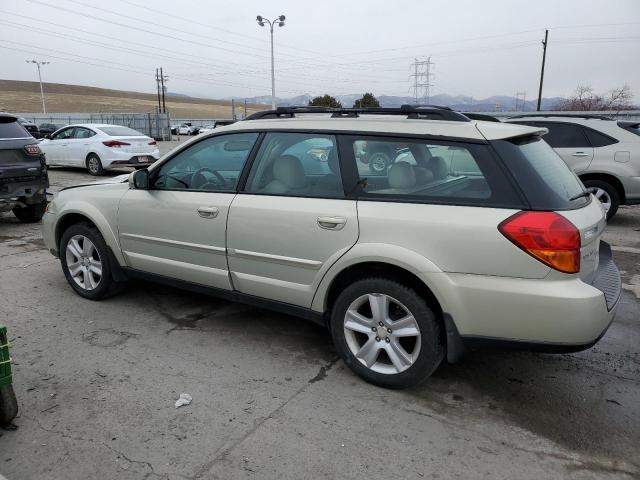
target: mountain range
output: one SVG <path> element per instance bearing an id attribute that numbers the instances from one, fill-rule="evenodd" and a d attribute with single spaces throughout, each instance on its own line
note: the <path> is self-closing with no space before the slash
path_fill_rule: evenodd
<path id="1" fill-rule="evenodd" d="M 499 95 L 481 99 L 475 99 L 467 96 L 459 95 L 438 94 L 431 97 L 428 103 L 423 99 L 418 102 L 446 106 L 459 111 L 489 112 L 494 111 L 515 111 L 517 103 L 519 111 L 536 111 L 537 100 L 528 100 L 523 103 L 521 99 L 517 102 L 516 97 Z M 415 103 L 413 96 L 401 96 L 381 95 L 377 97 L 382 107 L 398 107 L 402 105 Z M 277 106 L 307 105 L 313 96 L 307 94 L 288 98 L 275 97 Z M 361 98 L 362 94 L 349 94 L 347 95 L 336 95 L 335 98 L 339 100 L 344 107 L 351 107 L 357 99 Z M 542 110 L 552 109 L 556 105 L 566 99 L 559 97 L 542 98 L 541 105 Z M 267 105 L 271 103 L 271 96 L 266 95 L 247 98 L 248 103 Z M 245 97 L 232 97 L 238 101 L 244 101 Z"/>

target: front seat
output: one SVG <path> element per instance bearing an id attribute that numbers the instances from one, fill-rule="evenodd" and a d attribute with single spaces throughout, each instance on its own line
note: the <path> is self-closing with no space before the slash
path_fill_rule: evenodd
<path id="1" fill-rule="evenodd" d="M 298 192 L 307 188 L 307 181 L 302 164 L 297 157 L 290 155 L 284 155 L 277 158 L 273 163 L 272 170 L 273 179 L 260 191 L 264 193 L 281 194 Z"/>
<path id="2" fill-rule="evenodd" d="M 434 156 L 429 159 L 427 164 L 427 168 L 431 171 L 435 180 L 439 180 L 444 179 L 448 176 L 448 168 L 446 163 L 443 158 L 438 156 Z"/>
<path id="3" fill-rule="evenodd" d="M 339 160 L 336 152 L 336 148 L 332 147 L 328 153 L 328 157 L 327 164 L 331 173 L 325 175 L 318 180 L 316 184 L 316 193 L 320 196 L 332 196 L 338 194 L 342 194 L 343 188 L 340 176 Z"/>

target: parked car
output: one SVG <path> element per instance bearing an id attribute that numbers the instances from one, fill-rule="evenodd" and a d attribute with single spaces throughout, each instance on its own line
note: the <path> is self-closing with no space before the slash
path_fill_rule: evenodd
<path id="1" fill-rule="evenodd" d="M 41 134 L 40 133 L 37 125 L 33 122 L 26 119 L 22 117 L 18 117 L 18 120 L 21 125 L 35 138 L 41 138 Z"/>
<path id="2" fill-rule="evenodd" d="M 178 134 L 181 135 L 196 135 L 198 131 L 196 127 L 195 127 L 190 123 L 182 123 L 178 128 Z"/>
<path id="3" fill-rule="evenodd" d="M 214 124 L 209 124 L 198 128 L 198 134 L 208 133 L 212 131 L 216 128 L 216 125 Z"/>
<path id="4" fill-rule="evenodd" d="M 60 124 L 47 123 L 43 123 L 38 126 L 38 127 L 41 137 L 47 138 L 47 136 L 51 135 L 58 130 L 64 127 L 66 125 Z"/>
<path id="5" fill-rule="evenodd" d="M 138 168 L 148 166 L 156 161 L 159 157 L 159 150 L 155 140 L 135 130 L 124 126 L 101 124 L 81 124 L 68 126 L 55 132 L 51 137 L 40 142 L 40 146 L 46 155 L 47 165 L 86 167 L 91 175 L 102 175 L 107 168 L 133 167 Z"/>
<path id="6" fill-rule="evenodd" d="M 46 194 L 46 189 L 49 185 L 45 158 L 38 144 L 16 117 L 8 114 L 0 114 L 0 212 L 13 211 L 14 215 L 22 222 L 29 223 L 40 221 L 47 205 Z"/>
<path id="7" fill-rule="evenodd" d="M 353 371 L 369 382 L 395 389 L 415 384 L 430 375 L 445 357 L 453 363 L 468 346 L 489 345 L 562 352 L 590 348 L 604 333 L 614 318 L 622 284 L 608 244 L 600 240 L 605 226 L 605 211 L 553 150 L 541 138 L 544 128 L 476 121 L 445 108 L 402 107 L 368 114 L 359 110 L 288 108 L 254 114 L 247 120 L 189 140 L 149 168 L 133 172 L 125 183 L 64 189 L 54 199 L 43 220 L 43 237 L 48 250 L 59 258 L 64 275 L 76 294 L 95 301 L 117 293 L 127 278 L 144 278 L 311 319 L 329 328 L 339 355 Z M 415 163 L 400 160 L 379 175 L 371 175 L 368 165 L 359 165 L 356 155 L 363 142 L 378 142 Z M 466 166 L 460 168 L 433 152 L 465 151 Z M 300 157 L 311 148 L 331 148 L 326 162 Z M 309 165 L 327 165 L 321 174 L 308 170 Z"/>
<path id="8" fill-rule="evenodd" d="M 618 210 L 619 205 L 629 205 L 640 204 L 640 122 L 620 122 L 601 116 L 588 115 L 579 117 L 556 114 L 511 117 L 508 122 L 547 128 L 550 132 L 543 137 L 576 173 L 586 186 L 595 189 L 595 195 L 604 205 L 608 219 L 612 218 Z"/>

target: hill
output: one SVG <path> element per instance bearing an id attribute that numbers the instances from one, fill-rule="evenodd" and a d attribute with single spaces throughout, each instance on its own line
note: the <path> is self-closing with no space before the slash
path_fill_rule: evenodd
<path id="1" fill-rule="evenodd" d="M 51 113 L 81 112 L 154 112 L 157 105 L 157 94 L 107 89 L 77 85 L 45 83 L 44 88 L 47 111 Z M 196 98 L 178 94 L 168 94 L 165 99 L 167 108 L 173 118 L 231 118 L 231 101 Z M 22 112 L 41 112 L 40 90 L 38 82 L 0 80 L 0 111 Z M 264 110 L 266 105 L 248 105 L 248 113 Z"/>

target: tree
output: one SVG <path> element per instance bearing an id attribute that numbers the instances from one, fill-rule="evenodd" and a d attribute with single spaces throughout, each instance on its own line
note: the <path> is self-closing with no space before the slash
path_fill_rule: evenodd
<path id="1" fill-rule="evenodd" d="M 365 93 L 360 99 L 356 100 L 353 106 L 355 108 L 380 107 L 380 104 L 376 97 L 371 93 Z"/>
<path id="2" fill-rule="evenodd" d="M 591 111 L 595 110 L 602 111 L 613 111 L 626 110 L 631 108 L 631 100 L 633 97 L 632 91 L 628 85 L 624 85 L 613 89 L 604 95 L 596 94 L 591 86 L 585 85 L 579 85 L 570 98 L 560 104 L 555 106 L 555 109 L 563 111 Z"/>
<path id="3" fill-rule="evenodd" d="M 328 107 L 341 108 L 342 104 L 334 97 L 327 94 L 323 96 L 319 96 L 315 97 L 309 102 L 309 106 L 319 106 Z"/>

